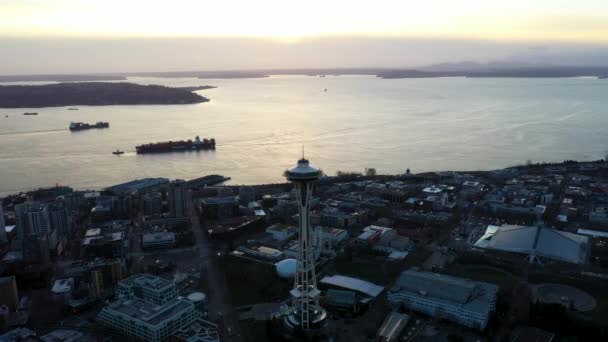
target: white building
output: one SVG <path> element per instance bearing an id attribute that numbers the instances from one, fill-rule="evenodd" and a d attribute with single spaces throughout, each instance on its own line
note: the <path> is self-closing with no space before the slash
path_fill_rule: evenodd
<path id="1" fill-rule="evenodd" d="M 137 274 L 124 279 L 119 282 L 117 286 L 117 294 L 118 298 L 126 300 L 136 298 L 149 302 L 161 305 L 177 297 L 177 291 L 175 283 L 150 274 Z"/>
<path id="2" fill-rule="evenodd" d="M 111 329 L 117 330 L 127 335 L 140 340 L 155 342 L 165 341 L 178 330 L 184 327 L 191 325 L 198 317 L 194 304 L 189 300 L 182 298 L 175 298 L 161 305 L 148 302 L 136 298 L 134 299 L 122 299 L 104 307 L 100 312 L 97 319 L 105 326 Z"/>
<path id="3" fill-rule="evenodd" d="M 495 308 L 496 294 L 499 288 L 493 284 L 473 281 L 461 278 L 410 269 L 403 272 L 389 291 L 387 296 L 390 303 L 395 306 L 405 305 L 413 310 L 437 317 L 445 318 L 465 326 L 481 330 L 485 329 L 491 313 Z"/>
<path id="4" fill-rule="evenodd" d="M 271 234 L 274 240 L 276 240 L 280 242 L 284 242 L 290 239 L 294 238 L 297 232 L 297 228 L 294 226 L 282 224 L 276 224 L 266 228 L 266 232 Z"/>
<path id="5" fill-rule="evenodd" d="M 474 244 L 475 247 L 484 249 L 526 254 L 531 257 L 531 261 L 538 258 L 543 258 L 578 264 L 582 264 L 586 263 L 589 253 L 589 238 L 585 236 L 549 228 L 542 226 L 531 226 L 503 225 L 499 226 L 489 225 L 486 230 L 485 234 Z"/>
<path id="6" fill-rule="evenodd" d="M 370 244 L 374 243 L 379 240 L 381 236 L 393 230 L 391 228 L 374 225 L 371 225 L 364 228 L 359 236 L 357 237 L 356 242 L 360 244 Z"/>

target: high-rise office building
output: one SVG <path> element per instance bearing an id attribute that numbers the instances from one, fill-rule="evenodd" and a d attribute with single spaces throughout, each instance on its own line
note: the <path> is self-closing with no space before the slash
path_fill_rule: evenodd
<path id="1" fill-rule="evenodd" d="M 11 244 L 11 249 L 16 250 L 23 250 L 24 238 L 25 240 L 27 225 L 27 219 L 25 214 L 28 207 L 28 203 L 22 203 L 14 206 L 15 219 L 16 223 L 15 230 L 15 240 Z"/>
<path id="2" fill-rule="evenodd" d="M 5 244 L 7 241 L 7 237 L 5 223 L 3 209 L 2 204 L 2 200 L 0 197 L 0 244 Z"/>
<path id="3" fill-rule="evenodd" d="M 287 179 L 295 184 L 299 216 L 299 240 L 296 273 L 294 279 L 294 287 L 290 292 L 292 299 L 292 304 L 285 318 L 285 323 L 291 329 L 300 328 L 306 332 L 314 333 L 324 327 L 327 313 L 319 304 L 319 298 L 320 292 L 317 287 L 314 256 L 313 251 L 313 234 L 310 223 L 309 216 L 314 182 L 320 177 L 322 171 L 311 166 L 303 156 L 295 166 L 284 172 Z"/>
<path id="4" fill-rule="evenodd" d="M 250 202 L 254 202 L 256 198 L 256 192 L 255 188 L 248 186 L 244 186 L 239 188 L 239 204 L 246 207 Z"/>
<path id="5" fill-rule="evenodd" d="M 50 220 L 47 208 L 38 202 L 31 202 L 26 212 L 27 228 L 27 235 L 36 234 L 46 236 L 51 230 Z"/>
<path id="6" fill-rule="evenodd" d="M 58 238 L 62 239 L 68 235 L 70 229 L 67 211 L 63 203 L 58 201 L 52 203 L 48 205 L 47 209 L 50 223 L 51 230 L 56 231 Z"/>
<path id="7" fill-rule="evenodd" d="M 191 208 L 191 195 L 188 189 L 186 181 L 178 179 L 174 181 L 169 184 L 168 194 L 169 204 L 169 209 L 172 216 L 179 217 L 189 217 Z"/>
<path id="8" fill-rule="evenodd" d="M 162 197 L 160 192 L 149 192 L 145 194 L 143 202 L 144 206 L 144 215 L 157 215 L 162 213 Z"/>

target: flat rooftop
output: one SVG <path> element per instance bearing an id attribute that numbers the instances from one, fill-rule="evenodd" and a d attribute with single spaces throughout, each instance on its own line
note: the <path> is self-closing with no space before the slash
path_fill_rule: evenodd
<path id="1" fill-rule="evenodd" d="M 432 298 L 436 301 L 458 306 L 469 311 L 478 312 L 487 312 L 498 290 L 498 286 L 493 284 L 483 282 L 479 282 L 457 277 L 429 272 L 424 272 L 412 269 L 403 271 L 390 291 L 394 293 L 403 292 L 409 293 L 421 297 Z"/>
<path id="2" fill-rule="evenodd" d="M 323 277 L 320 281 L 321 284 L 331 285 L 360 292 L 371 297 L 377 297 L 384 289 L 383 287 L 361 279 L 340 275 L 334 275 L 332 276 L 327 276 Z"/>
<path id="3" fill-rule="evenodd" d="M 157 325 L 162 322 L 177 316 L 183 312 L 193 307 L 193 305 L 190 301 L 178 298 L 172 300 L 162 305 L 158 305 L 135 298 L 136 299 L 120 300 L 109 305 L 103 308 L 103 310 L 109 310 L 124 316 L 127 316 L 131 318 L 150 325 Z"/>
<path id="4" fill-rule="evenodd" d="M 173 282 L 150 274 L 136 274 L 124 279 L 119 282 L 119 285 L 128 286 L 139 286 L 146 287 L 154 289 L 161 289 L 169 286 L 173 286 L 174 284 Z"/>

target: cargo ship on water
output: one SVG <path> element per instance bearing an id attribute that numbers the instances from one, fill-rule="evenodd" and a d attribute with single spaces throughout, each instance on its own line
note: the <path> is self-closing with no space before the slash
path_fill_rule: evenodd
<path id="1" fill-rule="evenodd" d="M 94 124 L 90 124 L 79 122 L 71 122 L 69 127 L 70 131 L 77 131 L 91 129 L 96 129 L 109 128 L 109 123 L 107 122 L 98 122 Z"/>
<path id="2" fill-rule="evenodd" d="M 201 140 L 199 136 L 196 136 L 194 141 L 190 140 L 184 141 L 172 141 L 164 142 L 152 143 L 136 146 L 136 151 L 138 154 L 149 153 L 180 152 L 185 151 L 210 150 L 214 150 L 216 144 L 213 138 L 209 139 L 205 139 Z"/>

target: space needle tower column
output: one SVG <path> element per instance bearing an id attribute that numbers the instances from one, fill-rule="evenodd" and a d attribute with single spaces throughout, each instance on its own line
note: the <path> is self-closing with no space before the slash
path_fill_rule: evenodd
<path id="1" fill-rule="evenodd" d="M 292 303 L 284 322 L 291 328 L 301 327 L 304 331 L 312 332 L 323 327 L 327 313 L 319 304 L 319 298 L 320 292 L 317 288 L 315 268 L 315 262 L 313 254 L 313 237 L 309 217 L 309 207 L 312 196 L 314 182 L 318 180 L 321 174 L 320 170 L 310 165 L 308 160 L 303 156 L 296 165 L 285 172 L 285 177 L 295 185 L 299 210 L 299 241 L 296 273 L 294 279 L 294 287 L 290 292 L 292 299 Z"/>

